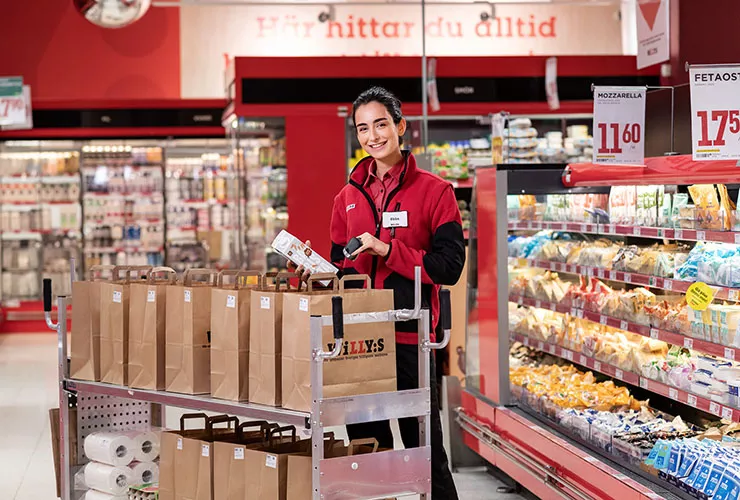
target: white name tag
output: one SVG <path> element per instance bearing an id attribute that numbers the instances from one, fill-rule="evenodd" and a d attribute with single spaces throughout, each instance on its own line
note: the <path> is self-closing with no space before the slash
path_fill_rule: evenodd
<path id="1" fill-rule="evenodd" d="M 396 212 L 383 212 L 383 228 L 408 227 L 408 215 L 407 211 L 400 211 Z"/>

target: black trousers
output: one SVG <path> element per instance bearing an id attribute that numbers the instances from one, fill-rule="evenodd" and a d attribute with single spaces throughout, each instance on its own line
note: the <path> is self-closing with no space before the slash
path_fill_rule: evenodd
<path id="1" fill-rule="evenodd" d="M 457 500 L 458 496 L 452 475 L 449 468 L 448 459 L 443 444 L 442 430 L 437 387 L 434 352 L 431 354 L 431 423 L 432 483 L 432 500 Z M 419 385 L 418 374 L 418 363 L 419 349 L 417 345 L 397 344 L 397 382 L 398 390 L 418 389 Z M 381 448 L 393 448 L 394 444 L 389 420 L 357 424 L 347 425 L 348 436 L 350 440 L 368 438 L 373 438 L 377 439 Z M 419 424 L 416 417 L 399 419 L 399 427 L 402 440 L 405 448 L 419 447 Z"/>

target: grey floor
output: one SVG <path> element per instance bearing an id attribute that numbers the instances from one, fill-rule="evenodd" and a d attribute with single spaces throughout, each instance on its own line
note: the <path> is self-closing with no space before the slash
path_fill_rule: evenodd
<path id="1" fill-rule="evenodd" d="M 56 498 L 48 410 L 57 407 L 57 343 L 54 335 L 44 333 L 18 335 L 0 334 L 0 429 L 2 444 L 0 448 L 0 500 L 51 500 Z M 498 493 L 496 489 L 504 484 L 485 471 L 465 471 L 454 475 L 461 500 L 515 500 L 532 497 Z M 167 413 L 168 425 L 175 426 L 181 410 L 172 407 Z M 341 437 L 341 430 L 336 428 L 337 436 Z"/>

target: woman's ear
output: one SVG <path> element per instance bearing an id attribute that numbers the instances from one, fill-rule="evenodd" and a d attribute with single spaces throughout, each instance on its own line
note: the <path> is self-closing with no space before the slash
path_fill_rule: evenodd
<path id="1" fill-rule="evenodd" d="M 405 134 L 406 130 L 406 126 L 407 126 L 405 118 L 402 118 L 399 123 L 398 126 L 398 134 L 399 136 L 403 136 Z"/>

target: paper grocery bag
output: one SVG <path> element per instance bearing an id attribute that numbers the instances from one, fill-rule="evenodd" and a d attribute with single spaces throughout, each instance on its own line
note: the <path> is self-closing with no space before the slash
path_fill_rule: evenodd
<path id="1" fill-rule="evenodd" d="M 284 293 L 292 293 L 300 290 L 300 281 L 298 281 L 298 289 L 291 289 L 289 280 L 296 277 L 294 273 L 267 273 L 260 289 L 252 291 L 251 307 L 249 357 L 249 402 L 271 406 L 282 406 L 282 367 L 281 363 L 282 349 L 282 317 L 283 301 L 282 297 Z M 274 285 L 270 286 L 267 281 L 274 277 Z"/>
<path id="2" fill-rule="evenodd" d="M 210 348 L 211 292 L 218 272 L 207 269 L 189 269 L 184 274 L 182 284 L 169 286 L 166 292 L 167 307 L 166 318 L 166 346 L 165 350 L 166 364 L 166 390 L 174 392 L 190 394 L 210 394 Z M 195 277 L 205 278 L 206 281 L 193 281 Z"/>
<path id="3" fill-rule="evenodd" d="M 249 395 L 249 377 L 250 303 L 251 291 L 257 285 L 247 285 L 247 278 L 256 276 L 258 284 L 262 274 L 258 271 L 225 270 L 218 273 L 216 286 L 211 290 L 211 336 L 210 359 L 211 393 L 213 397 L 237 401 L 247 400 Z M 224 284 L 225 276 L 234 276 L 234 283 Z"/>
<path id="4" fill-rule="evenodd" d="M 166 291 L 167 287 L 176 283 L 176 273 L 173 269 L 166 267 L 157 267 L 152 270 L 146 283 L 135 282 L 130 285 L 129 298 L 129 346 L 128 375 L 129 387 L 152 390 L 165 390 L 165 359 Z M 160 280 L 156 277 L 160 275 L 165 275 Z"/>
<path id="5" fill-rule="evenodd" d="M 100 348 L 101 382 L 119 385 L 127 385 L 127 379 L 129 319 L 129 296 L 131 280 L 137 281 L 148 276 L 152 266 L 130 266 L 113 268 L 113 281 L 101 284 L 100 291 L 100 319 L 101 323 Z"/>
<path id="6" fill-rule="evenodd" d="M 100 290 L 102 282 L 102 274 L 113 270 L 114 266 L 94 266 L 89 269 L 89 281 L 75 281 L 72 285 L 72 319 L 70 345 L 70 378 L 93 381 L 100 381 L 101 377 L 100 370 Z"/>
<path id="7" fill-rule="evenodd" d="M 343 347 L 338 357 L 323 361 L 324 397 L 329 398 L 392 391 L 396 391 L 396 365 L 395 324 L 389 322 L 345 325 Z M 315 315 L 331 315 L 331 297 L 338 292 L 312 291 L 313 282 L 337 278 L 326 275 L 314 275 L 309 280 L 307 293 L 283 294 L 283 315 L 282 394 L 284 407 L 300 411 L 311 411 L 311 368 L 312 360 L 310 330 L 310 316 Z M 344 277 L 339 283 L 338 293 L 343 297 L 343 309 L 345 314 L 393 310 L 393 290 L 370 290 L 370 279 L 364 274 Z M 327 351 L 333 349 L 334 343 L 332 328 L 324 327 L 322 348 Z M 344 283 L 355 280 L 366 281 L 368 289 L 345 289 Z"/>
<path id="8" fill-rule="evenodd" d="M 163 432 L 161 437 L 160 458 L 159 500 L 213 500 L 212 492 L 213 484 L 212 478 L 214 447 L 214 441 L 234 438 L 238 424 L 238 419 L 224 415 L 210 417 L 202 413 L 181 415 L 180 430 Z M 203 419 L 203 425 L 193 429 L 185 429 L 185 422 Z M 235 426 L 224 429 L 217 429 L 213 426 L 219 422 L 233 422 Z"/>

